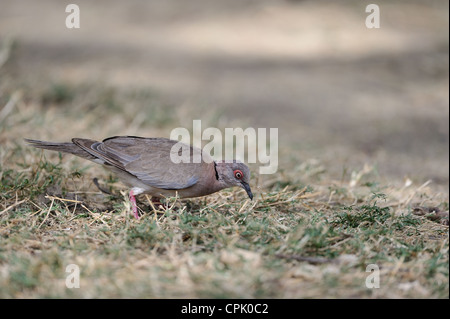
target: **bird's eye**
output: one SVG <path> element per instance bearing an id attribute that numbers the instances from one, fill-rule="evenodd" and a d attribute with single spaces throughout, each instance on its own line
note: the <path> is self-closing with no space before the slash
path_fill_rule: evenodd
<path id="1" fill-rule="evenodd" d="M 243 175 L 242 171 L 238 170 L 235 170 L 234 173 L 235 178 L 240 179 L 242 179 Z"/>

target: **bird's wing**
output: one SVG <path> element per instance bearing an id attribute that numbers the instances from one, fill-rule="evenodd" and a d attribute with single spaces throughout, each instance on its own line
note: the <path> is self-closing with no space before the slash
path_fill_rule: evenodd
<path id="1" fill-rule="evenodd" d="M 192 163 L 192 155 L 189 163 L 174 163 L 170 157 L 170 153 L 173 146 L 179 142 L 163 138 L 144 138 L 128 136 L 107 138 L 103 142 L 81 139 L 73 139 L 73 142 L 92 154 L 102 159 L 108 164 L 113 166 L 133 175 L 146 184 L 153 187 L 172 190 L 183 189 L 193 186 L 208 172 L 207 165 L 214 165 L 203 162 L 199 163 Z M 191 156 L 194 149 L 190 146 L 184 144 L 191 152 Z"/>

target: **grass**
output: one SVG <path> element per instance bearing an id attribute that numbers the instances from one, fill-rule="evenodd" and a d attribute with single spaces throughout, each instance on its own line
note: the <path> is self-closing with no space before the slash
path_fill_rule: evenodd
<path id="1" fill-rule="evenodd" d="M 334 204 L 330 199 L 330 189 L 322 185 L 310 185 L 299 190 L 291 190 L 289 186 L 279 189 L 276 183 L 274 190 L 262 188 L 254 202 L 248 201 L 242 191 L 227 190 L 208 197 L 189 201 L 170 200 L 168 207 L 153 211 L 142 197 L 140 202 L 143 216 L 139 221 L 133 218 L 125 195 L 114 178 L 104 178 L 116 195 L 107 196 L 91 189 L 75 192 L 72 185 L 84 185 L 87 173 L 62 168 L 63 162 L 55 156 L 56 161 L 49 162 L 37 150 L 22 149 L 16 152 L 10 149 L 9 154 L 28 154 L 33 162 L 18 162 L 16 169 L 2 169 L 1 185 L 2 189 L 0 221 L 1 240 L 0 249 L 0 297 L 5 298 L 27 297 L 36 298 L 86 297 L 213 298 L 393 297 L 448 298 L 448 227 L 412 213 L 410 206 L 399 203 L 393 206 L 389 188 L 385 193 L 371 193 L 365 185 L 357 188 L 365 195 L 359 195 L 355 204 L 349 202 L 348 194 L 355 191 L 341 184 L 346 192 L 340 192 Z M 374 263 L 381 268 L 381 286 L 378 290 L 365 288 L 366 266 Z M 79 290 L 65 287 L 66 267 L 73 263 L 80 267 L 81 281 Z"/>
<path id="2" fill-rule="evenodd" d="M 251 185 L 256 198 L 250 202 L 243 190 L 228 189 L 207 197 L 189 200 L 168 199 L 168 207 L 153 210 L 144 196 L 139 198 L 142 217 L 139 221 L 132 216 L 126 193 L 118 180 L 96 165 L 65 155 L 28 148 L 21 139 L 27 137 L 64 141 L 76 135 L 101 139 L 110 135 L 127 134 L 151 136 L 167 136 L 170 129 L 185 121 L 186 109 L 163 104 L 153 92 L 112 89 L 96 85 L 76 85 L 68 83 L 36 84 L 32 89 L 3 82 L 0 93 L 2 104 L 12 101 L 0 124 L 0 298 L 330 298 L 448 298 L 448 206 L 448 193 L 440 193 L 428 183 L 386 181 L 371 167 L 346 167 L 339 180 L 328 174 L 328 168 L 317 159 L 308 159 L 298 166 L 296 154 L 288 153 L 280 145 L 280 171 L 272 176 L 253 176 Z M 369 264 L 376 264 L 380 270 L 380 289 L 368 289 L 365 284 Z M 80 288 L 66 288 L 67 266 L 76 264 L 80 270 Z M 103 187 L 112 191 L 112 195 L 101 194 L 92 181 L 97 176 Z M 434 208 L 442 213 L 438 219 L 433 209 L 417 215 L 417 207 Z"/>

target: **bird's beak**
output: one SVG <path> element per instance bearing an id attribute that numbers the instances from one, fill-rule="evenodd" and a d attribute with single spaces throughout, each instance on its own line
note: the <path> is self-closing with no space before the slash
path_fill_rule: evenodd
<path id="1" fill-rule="evenodd" d="M 253 195 L 250 187 L 248 183 L 244 182 L 241 182 L 242 188 L 244 188 L 246 191 L 248 195 L 251 200 L 253 199 Z"/>

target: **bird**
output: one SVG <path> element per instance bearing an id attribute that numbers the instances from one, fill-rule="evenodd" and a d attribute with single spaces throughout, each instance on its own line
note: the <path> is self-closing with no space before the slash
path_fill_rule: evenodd
<path id="1" fill-rule="evenodd" d="M 250 178 L 250 171 L 247 165 L 237 160 L 228 161 L 220 160 L 214 161 L 210 155 L 198 148 L 178 141 L 160 137 L 155 138 L 132 136 L 113 136 L 100 141 L 82 138 L 72 138 L 71 142 L 60 143 L 29 139 L 24 139 L 29 145 L 38 148 L 72 154 L 102 165 L 108 170 L 116 174 L 121 181 L 129 188 L 129 198 L 134 216 L 139 219 L 135 196 L 142 194 L 151 195 L 156 201 L 163 197 L 193 198 L 211 194 L 226 188 L 237 186 L 243 188 L 251 201 L 254 197 L 249 184 Z M 172 155 L 179 155 L 183 151 L 188 151 L 187 155 L 181 160 L 174 161 Z M 194 156 L 198 156 L 196 161 Z"/>

